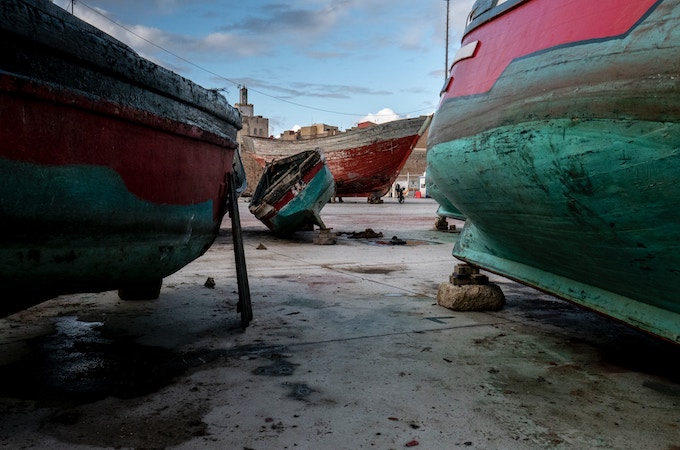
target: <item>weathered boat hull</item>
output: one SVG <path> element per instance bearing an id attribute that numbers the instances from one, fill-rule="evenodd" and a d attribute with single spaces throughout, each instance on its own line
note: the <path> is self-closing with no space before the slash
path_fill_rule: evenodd
<path id="1" fill-rule="evenodd" d="M 143 59 L 123 44 L 47 2 L 11 0 L 0 4 L 0 176 L 4 182 L 0 184 L 0 281 L 3 291 L 2 311 L 21 308 L 26 303 L 64 293 L 119 289 L 133 296 L 157 296 L 161 279 L 184 266 L 207 250 L 219 232 L 228 193 L 227 177 L 235 171 L 236 133 L 240 126 L 240 114 L 221 96 Z"/>
<path id="2" fill-rule="evenodd" d="M 286 236 L 300 230 L 307 229 L 315 224 L 325 230 L 325 226 L 320 216 L 320 212 L 324 205 L 330 201 L 334 194 L 334 184 L 332 175 L 325 162 L 324 158 L 318 150 L 313 150 L 290 156 L 268 163 L 253 196 L 249 207 L 251 212 L 269 228 L 274 234 Z"/>
<path id="3" fill-rule="evenodd" d="M 599 2 L 510 1 L 474 19 L 463 40 L 463 56 L 456 61 L 431 128 L 428 145 L 428 170 L 446 197 L 469 218 L 454 250 L 454 256 L 576 303 L 671 341 L 680 342 L 680 228 L 676 205 L 680 199 L 680 93 L 677 80 L 680 73 L 680 3 L 673 1 Z M 508 44 L 522 37 L 521 45 Z"/>
<path id="4" fill-rule="evenodd" d="M 271 139 L 252 137 L 243 137 L 244 151 L 249 152 L 264 166 L 268 162 L 287 156 L 318 148 L 323 151 L 328 166 L 335 180 L 336 195 L 342 197 L 381 197 L 388 192 L 419 139 L 428 127 L 431 119 L 429 115 L 416 118 L 398 120 L 363 129 L 343 133 L 333 136 L 304 140 L 287 141 L 280 139 Z"/>

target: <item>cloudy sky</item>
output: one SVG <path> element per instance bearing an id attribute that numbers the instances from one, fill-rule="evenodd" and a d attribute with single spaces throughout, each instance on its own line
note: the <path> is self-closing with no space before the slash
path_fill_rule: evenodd
<path id="1" fill-rule="evenodd" d="M 143 56 L 207 88 L 221 88 L 231 104 L 238 103 L 239 85 L 248 87 L 249 102 L 254 105 L 254 113 L 270 118 L 270 134 L 277 136 L 285 130 L 317 123 L 324 123 L 346 129 L 365 119 L 380 122 L 434 112 L 444 80 L 446 28 L 446 0 L 108 0 L 52 0 L 58 5 L 87 21 L 129 45 Z M 449 60 L 459 46 L 465 19 L 474 0 L 450 0 Z"/>

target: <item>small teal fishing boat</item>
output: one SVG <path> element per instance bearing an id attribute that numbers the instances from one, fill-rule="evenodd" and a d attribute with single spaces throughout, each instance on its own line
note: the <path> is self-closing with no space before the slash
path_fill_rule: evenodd
<path id="1" fill-rule="evenodd" d="M 276 235 L 286 236 L 300 230 L 311 229 L 316 223 L 322 230 L 326 228 L 320 216 L 320 212 L 324 205 L 334 197 L 334 180 L 321 152 L 317 149 L 303 152 L 268 163 L 265 168 L 250 203 L 249 208 L 252 214 L 261 221 Z"/>
<path id="2" fill-rule="evenodd" d="M 680 3 L 676 0 L 479 0 L 475 4 L 430 129 L 428 144 L 428 172 L 446 197 L 468 218 L 464 230 L 452 251 L 454 256 L 496 273 L 556 295 L 672 342 L 680 342 L 680 137 Z"/>

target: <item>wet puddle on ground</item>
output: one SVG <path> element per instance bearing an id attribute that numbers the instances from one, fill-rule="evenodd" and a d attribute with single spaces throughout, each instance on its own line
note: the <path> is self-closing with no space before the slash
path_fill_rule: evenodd
<path id="1" fill-rule="evenodd" d="M 0 372 L 0 397 L 36 400 L 46 403 L 68 400 L 78 403 L 94 402 L 111 396 L 123 399 L 129 399 L 150 394 L 172 383 L 174 378 L 188 371 L 220 359 L 238 359 L 247 356 L 274 360 L 272 369 L 262 369 L 263 374 L 268 371 L 292 374 L 294 366 L 283 359 L 270 355 L 281 355 L 281 346 L 248 345 L 226 349 L 205 349 L 192 352 L 183 352 L 160 347 L 144 345 L 136 342 L 137 336 L 114 334 L 109 331 L 104 323 L 82 321 L 74 316 L 65 316 L 55 319 L 54 333 L 27 341 L 27 349 L 19 360 L 3 366 Z"/>
<path id="2" fill-rule="evenodd" d="M 416 239 L 402 239 L 395 236 L 391 239 L 369 240 L 364 241 L 370 245 L 393 246 L 397 247 L 410 246 L 431 245 L 440 244 L 440 242 L 436 242 Z"/>

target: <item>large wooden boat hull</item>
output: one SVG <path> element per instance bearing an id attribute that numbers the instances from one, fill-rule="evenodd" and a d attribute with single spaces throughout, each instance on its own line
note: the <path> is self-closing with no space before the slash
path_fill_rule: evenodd
<path id="1" fill-rule="evenodd" d="M 419 139 L 429 126 L 431 116 L 422 116 L 417 118 L 403 119 L 362 129 L 341 133 L 334 136 L 292 141 L 252 137 L 243 137 L 244 152 L 251 152 L 262 166 L 268 162 L 305 151 L 317 149 L 322 150 L 326 159 L 326 163 L 334 178 L 336 195 L 340 197 L 381 197 L 388 192 Z"/>
<path id="2" fill-rule="evenodd" d="M 176 271 L 206 251 L 218 234 L 229 192 L 227 180 L 239 159 L 235 158 L 237 130 L 241 127 L 239 113 L 220 95 L 203 88 L 138 56 L 128 47 L 46 1 L 7 0 L 0 4 L 0 211 L 0 283 L 2 291 L 2 311 L 14 310 L 61 293 L 118 289 L 135 295 L 157 295 L 161 279 Z"/>
<path id="3" fill-rule="evenodd" d="M 320 216 L 321 209 L 334 197 L 334 184 L 332 175 L 326 164 L 323 156 L 319 150 L 312 150 L 280 159 L 267 164 L 253 196 L 249 207 L 250 211 L 276 235 L 286 236 L 300 230 L 308 229 L 316 225 L 325 230 L 325 225 Z"/>
<path id="4" fill-rule="evenodd" d="M 428 145 L 428 171 L 441 191 L 468 218 L 463 233 L 453 249 L 454 256 L 571 301 L 671 341 L 680 343 L 680 218 L 678 214 L 680 162 L 680 4 L 676 1 L 638 0 L 634 1 L 542 0 L 509 1 L 485 11 L 478 11 L 467 29 L 430 130 Z"/>

